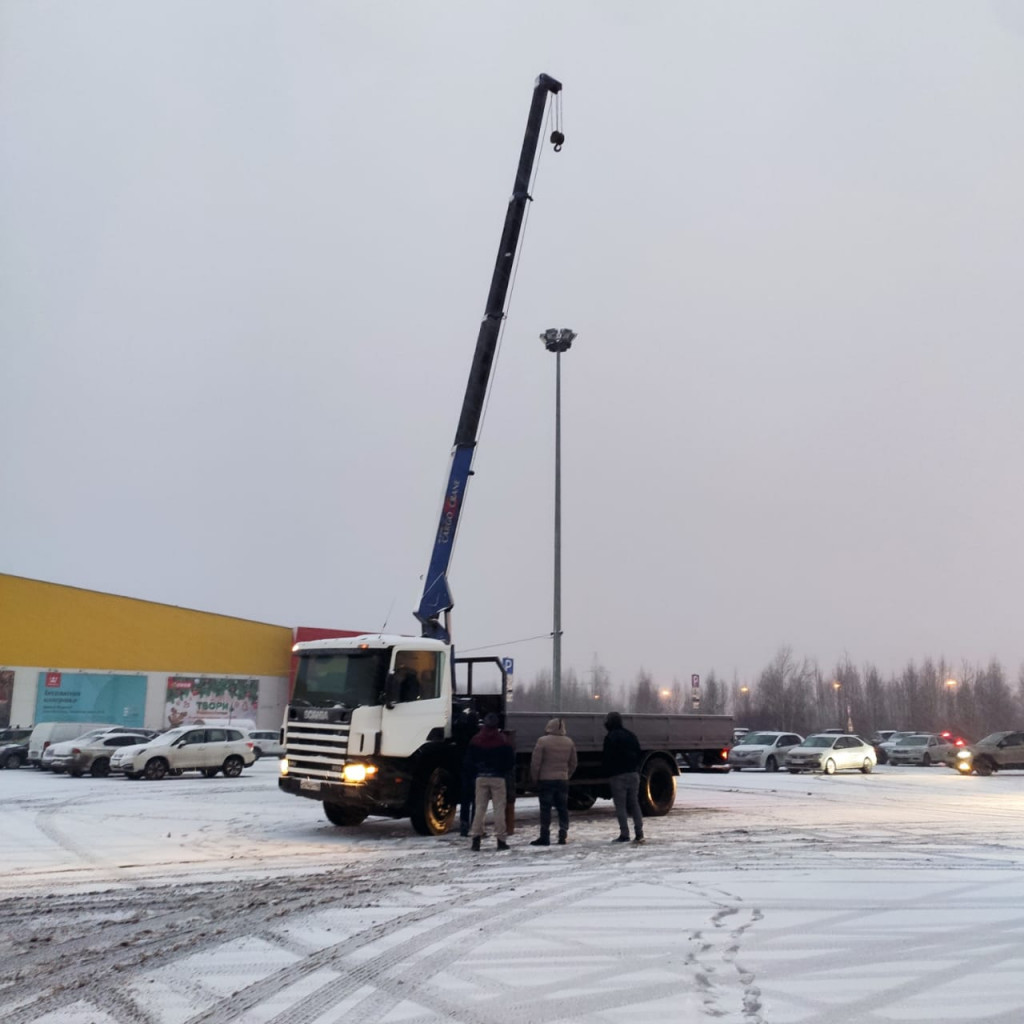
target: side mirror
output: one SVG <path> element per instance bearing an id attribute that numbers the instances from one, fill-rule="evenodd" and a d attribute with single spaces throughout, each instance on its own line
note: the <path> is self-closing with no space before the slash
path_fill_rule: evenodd
<path id="1" fill-rule="evenodd" d="M 394 709 L 398 699 L 399 684 L 395 673 L 393 672 L 388 674 L 385 682 L 384 695 L 384 701 L 386 709 Z"/>

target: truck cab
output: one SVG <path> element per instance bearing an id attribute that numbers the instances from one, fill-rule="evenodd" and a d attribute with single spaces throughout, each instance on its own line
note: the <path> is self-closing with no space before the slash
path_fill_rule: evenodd
<path id="1" fill-rule="evenodd" d="M 298 666 L 285 722 L 286 756 L 281 760 L 281 789 L 321 800 L 328 806 L 337 806 L 346 824 L 356 824 L 371 813 L 392 816 L 417 815 L 410 807 L 422 760 L 440 755 L 452 733 L 451 648 L 442 641 L 420 637 L 378 634 L 304 642 L 294 646 Z"/>

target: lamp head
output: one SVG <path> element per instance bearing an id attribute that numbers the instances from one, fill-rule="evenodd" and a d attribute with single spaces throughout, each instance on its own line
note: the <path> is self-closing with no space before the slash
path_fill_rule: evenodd
<path id="1" fill-rule="evenodd" d="M 558 353 L 566 351 L 570 348 L 572 342 L 577 336 L 575 332 L 570 329 L 564 328 L 561 329 L 551 328 L 541 334 L 540 338 L 544 343 L 548 351 Z"/>

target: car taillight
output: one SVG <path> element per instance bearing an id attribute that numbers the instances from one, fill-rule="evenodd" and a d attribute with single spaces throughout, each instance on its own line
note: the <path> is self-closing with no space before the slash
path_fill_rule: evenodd
<path id="1" fill-rule="evenodd" d="M 252 741 L 248 741 L 247 740 L 246 745 L 250 750 L 254 749 L 254 745 Z"/>
<path id="2" fill-rule="evenodd" d="M 81 752 L 80 748 L 72 748 L 71 753 L 73 755 L 77 755 L 81 754 Z"/>
<path id="3" fill-rule="evenodd" d="M 954 745 L 960 747 L 965 746 L 965 741 L 961 738 L 959 738 L 954 741 Z"/>

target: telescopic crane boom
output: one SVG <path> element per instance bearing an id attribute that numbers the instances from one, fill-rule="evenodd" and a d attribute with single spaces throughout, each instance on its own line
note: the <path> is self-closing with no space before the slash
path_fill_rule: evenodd
<path id="1" fill-rule="evenodd" d="M 453 602 L 448 582 L 448 572 L 461 511 L 470 475 L 479 427 L 500 331 L 510 281 L 529 195 L 528 188 L 536 156 L 548 98 L 561 92 L 561 83 L 543 73 L 536 81 L 511 198 L 509 202 L 484 314 L 480 328 L 450 460 L 450 469 L 435 539 L 420 604 L 415 614 L 422 626 L 422 636 L 450 642 L 450 612 Z M 560 131 L 555 131 L 550 138 L 557 152 L 564 140 Z"/>

